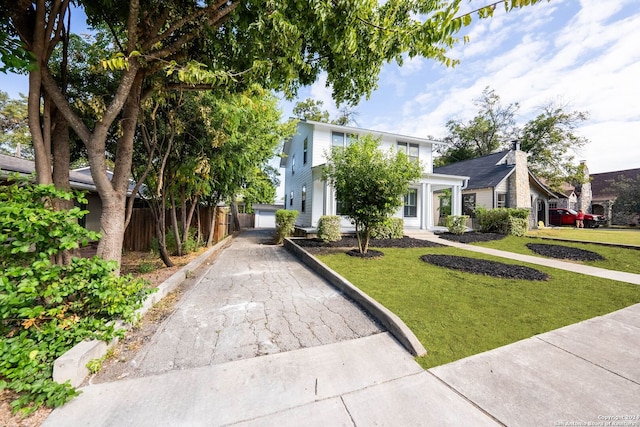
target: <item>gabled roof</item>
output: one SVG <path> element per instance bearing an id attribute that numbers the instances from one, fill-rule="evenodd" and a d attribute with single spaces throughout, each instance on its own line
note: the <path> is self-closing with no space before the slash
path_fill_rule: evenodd
<path id="1" fill-rule="evenodd" d="M 507 150 L 480 157 L 455 163 L 433 169 L 434 173 L 443 174 L 465 176 L 469 176 L 469 180 L 466 189 L 474 189 L 491 188 L 496 186 L 512 173 L 514 169 L 514 165 L 507 165 L 504 159 L 510 150 Z"/>
<path id="2" fill-rule="evenodd" d="M 635 180 L 640 174 L 640 168 L 632 169 L 593 174 L 590 175 L 591 179 L 592 200 L 613 200 L 618 196 L 611 187 L 612 182 L 622 179 L 630 179 Z"/>

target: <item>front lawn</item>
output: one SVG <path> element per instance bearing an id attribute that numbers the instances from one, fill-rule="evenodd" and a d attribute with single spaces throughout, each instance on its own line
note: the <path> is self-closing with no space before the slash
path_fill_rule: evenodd
<path id="1" fill-rule="evenodd" d="M 601 268 L 640 274 L 640 250 L 592 244 L 578 243 L 562 241 L 554 241 L 547 239 L 534 238 L 510 236 L 506 236 L 505 239 L 474 243 L 474 245 L 523 254 L 529 255 L 540 256 L 526 247 L 527 243 L 554 245 L 579 248 L 597 253 L 604 257 L 604 260 L 592 261 L 579 261 L 583 264 Z"/>
<path id="2" fill-rule="evenodd" d="M 326 264 L 399 316 L 416 335 L 428 351 L 428 355 L 417 359 L 425 369 L 450 362 L 577 322 L 608 313 L 640 302 L 640 286 L 607 280 L 529 264 L 523 264 L 551 275 L 549 281 L 533 281 L 496 278 L 437 267 L 421 260 L 419 256 L 427 254 L 445 254 L 479 258 L 515 264 L 511 261 L 449 247 L 445 248 L 383 248 L 384 257 L 375 260 L 352 257 L 339 253 L 317 256 Z"/>

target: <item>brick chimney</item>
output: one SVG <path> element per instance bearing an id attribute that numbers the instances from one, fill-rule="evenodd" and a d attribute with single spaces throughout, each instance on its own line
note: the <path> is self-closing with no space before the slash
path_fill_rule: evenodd
<path id="1" fill-rule="evenodd" d="M 576 210 L 580 209 L 587 213 L 591 213 L 592 197 L 592 191 L 591 187 L 590 174 L 585 160 L 580 160 L 580 167 L 583 173 L 582 178 L 583 182 L 579 183 L 580 193 L 578 196 L 576 207 Z"/>

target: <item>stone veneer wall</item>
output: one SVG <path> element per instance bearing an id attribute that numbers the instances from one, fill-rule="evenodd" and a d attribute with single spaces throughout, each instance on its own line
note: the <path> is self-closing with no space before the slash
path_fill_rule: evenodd
<path id="1" fill-rule="evenodd" d="M 508 206 L 512 208 L 531 208 L 531 203 L 530 188 L 527 161 L 527 156 L 525 152 L 518 150 L 511 150 L 507 156 L 507 164 L 514 165 L 516 171 L 509 177 L 508 184 Z"/>

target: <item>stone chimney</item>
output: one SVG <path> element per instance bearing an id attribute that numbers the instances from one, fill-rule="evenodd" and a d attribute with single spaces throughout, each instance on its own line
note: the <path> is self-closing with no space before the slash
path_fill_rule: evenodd
<path id="1" fill-rule="evenodd" d="M 582 178 L 582 182 L 575 186 L 578 187 L 579 185 L 579 193 L 576 206 L 576 210 L 582 209 L 581 210 L 586 213 L 591 213 L 592 197 L 592 192 L 590 178 L 590 174 L 585 160 L 580 160 L 580 167 L 583 173 Z"/>
<path id="2" fill-rule="evenodd" d="M 527 157 L 527 153 L 520 150 L 520 145 L 519 141 L 513 141 L 512 148 L 508 153 L 506 159 L 506 164 L 515 168 L 508 181 L 508 206 L 514 208 L 526 208 L 531 209 L 531 203 Z"/>

